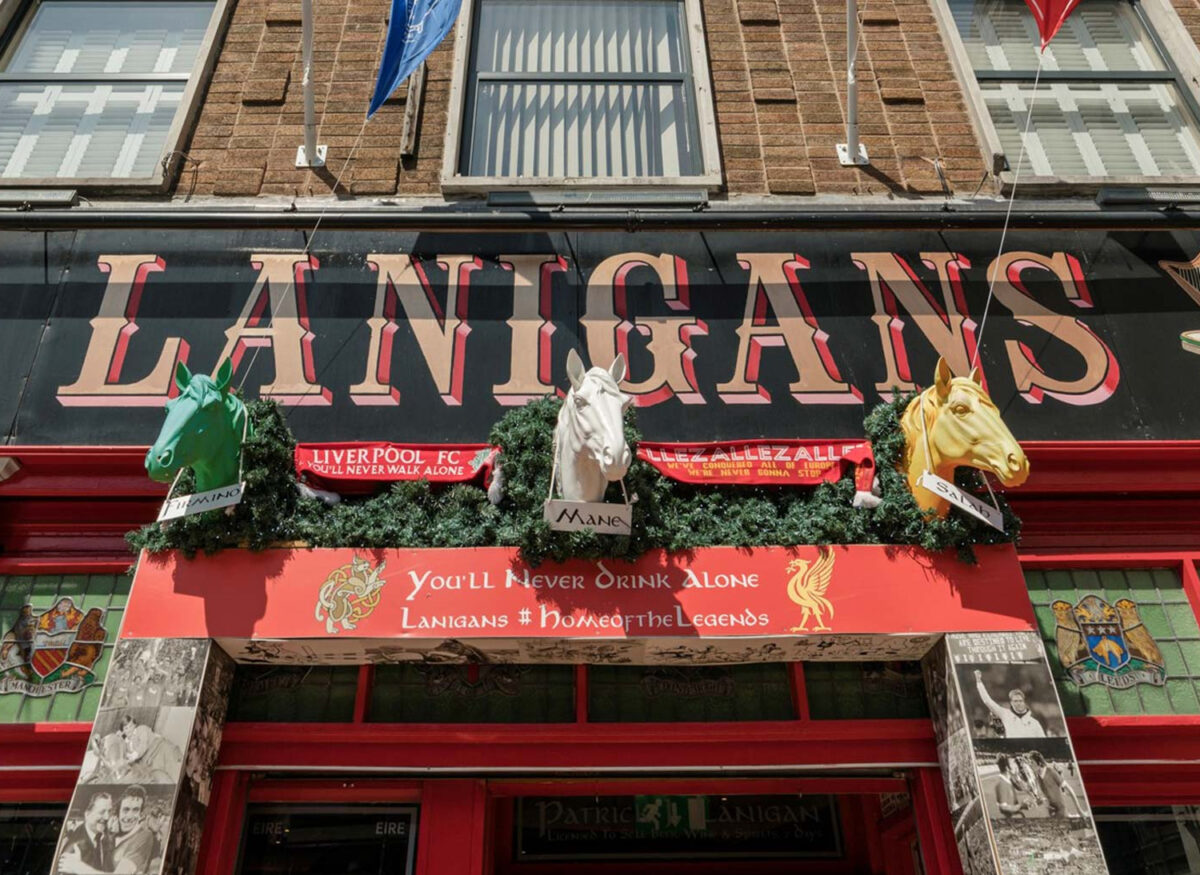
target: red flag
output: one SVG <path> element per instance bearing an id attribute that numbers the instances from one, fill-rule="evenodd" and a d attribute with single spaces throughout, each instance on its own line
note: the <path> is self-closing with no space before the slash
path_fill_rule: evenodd
<path id="1" fill-rule="evenodd" d="M 1035 19 L 1041 39 L 1041 46 L 1043 50 L 1059 30 L 1069 15 L 1081 0 L 1025 0 Z"/>

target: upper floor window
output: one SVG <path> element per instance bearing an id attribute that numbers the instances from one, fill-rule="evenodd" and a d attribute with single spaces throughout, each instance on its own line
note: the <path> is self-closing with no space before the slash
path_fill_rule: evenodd
<path id="1" fill-rule="evenodd" d="M 1160 41 L 1142 3 L 1125 0 L 1091 0 L 1080 4 L 1045 50 L 1038 75 L 1038 31 L 1024 0 L 947 0 L 976 80 L 985 126 L 989 119 L 1010 169 L 1016 172 L 1022 137 L 1028 124 L 1021 178 L 1051 177 L 1066 181 L 1097 179 L 1161 179 L 1200 176 L 1200 139 L 1195 102 L 1185 80 Z"/>
<path id="2" fill-rule="evenodd" d="M 597 183 L 605 185 L 667 179 L 694 185 L 716 184 L 719 180 L 708 74 L 702 40 L 699 5 L 698 0 L 477 0 L 462 19 L 471 24 L 468 37 L 460 26 L 459 105 L 461 125 L 450 124 L 444 185 L 495 185 L 498 180 L 517 188 L 532 184 Z"/>
<path id="3" fill-rule="evenodd" d="M 83 184 L 162 181 L 162 163 L 180 133 L 189 84 L 198 67 L 217 0 L 118 0 L 43 0 L 31 7 L 0 55 L 0 180 L 33 180 Z"/>

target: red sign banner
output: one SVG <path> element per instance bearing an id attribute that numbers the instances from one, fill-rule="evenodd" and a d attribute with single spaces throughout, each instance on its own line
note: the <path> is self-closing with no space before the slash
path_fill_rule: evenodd
<path id="1" fill-rule="evenodd" d="M 294 452 L 297 475 L 308 482 L 340 492 L 368 491 L 381 482 L 426 480 L 432 483 L 452 483 L 473 481 L 479 477 L 481 470 L 488 479 L 498 450 L 485 444 L 404 445 L 379 442 L 350 442 L 342 443 L 298 444 Z"/>
<path id="2" fill-rule="evenodd" d="M 883 635 L 931 635 L 951 631 L 1023 631 L 1036 628 L 1014 548 L 1009 545 L 976 547 L 979 563 L 967 566 L 950 553 L 932 554 L 913 546 L 850 546 L 740 549 L 731 547 L 702 548 L 685 554 L 651 551 L 635 562 L 605 559 L 526 566 L 510 548 L 378 550 L 312 549 L 231 550 L 190 560 L 177 553 L 141 556 L 121 635 L 128 638 L 188 637 L 245 640 L 316 639 L 347 641 L 353 639 L 587 639 L 593 641 Z"/>
<path id="3" fill-rule="evenodd" d="M 709 443 L 667 443 L 639 442 L 637 451 L 638 457 L 652 465 L 664 475 L 680 482 L 699 484 L 742 484 L 815 485 L 823 481 L 837 481 L 852 466 L 857 466 L 856 485 L 861 491 L 870 491 L 874 472 L 874 460 L 869 442 L 794 440 L 748 440 L 735 442 Z"/>

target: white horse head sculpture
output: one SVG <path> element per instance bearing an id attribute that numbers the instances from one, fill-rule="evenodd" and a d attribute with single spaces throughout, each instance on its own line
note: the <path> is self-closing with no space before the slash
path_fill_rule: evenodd
<path id="1" fill-rule="evenodd" d="M 624 355 L 618 354 L 608 370 L 596 366 L 586 371 L 576 351 L 571 349 L 567 361 L 567 370 L 571 386 L 558 416 L 555 438 L 557 481 L 560 493 L 568 501 L 602 502 L 608 483 L 622 480 L 631 462 L 631 453 L 624 436 L 623 415 L 634 399 L 620 391 L 619 384 L 626 375 Z"/>

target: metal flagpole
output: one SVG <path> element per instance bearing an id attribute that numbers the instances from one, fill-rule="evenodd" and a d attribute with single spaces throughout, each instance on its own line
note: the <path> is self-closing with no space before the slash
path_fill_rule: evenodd
<path id="1" fill-rule="evenodd" d="M 325 165 L 326 145 L 316 145 L 317 137 L 315 115 L 315 102 L 312 77 L 313 55 L 313 0 L 302 0 L 303 91 L 304 103 L 304 143 L 297 149 L 295 167 L 321 167 Z"/>
<path id="2" fill-rule="evenodd" d="M 847 142 L 836 146 L 840 163 L 845 166 L 866 165 L 870 164 L 865 146 L 859 141 L 858 122 L 856 61 L 858 48 L 858 15 L 857 0 L 847 0 L 846 14 L 847 18 L 847 108 L 846 112 L 847 126 Z"/>

